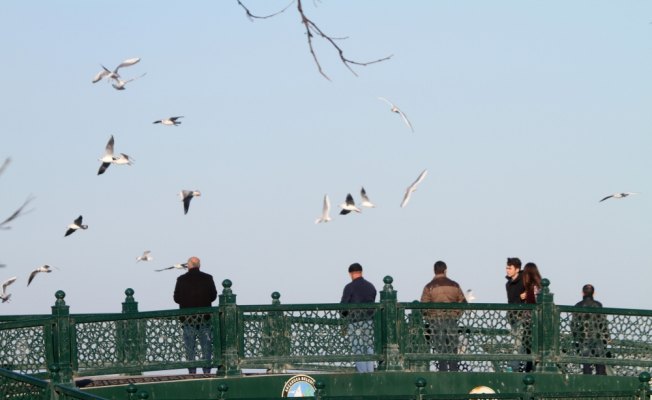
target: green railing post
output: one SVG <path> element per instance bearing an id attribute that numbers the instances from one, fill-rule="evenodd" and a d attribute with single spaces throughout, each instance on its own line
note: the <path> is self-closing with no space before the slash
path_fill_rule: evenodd
<path id="1" fill-rule="evenodd" d="M 265 356 L 283 357 L 290 355 L 290 338 L 289 325 L 284 315 L 283 311 L 269 311 L 263 325 L 264 349 L 263 351 Z M 279 373 L 283 372 L 287 369 L 287 365 L 274 362 L 271 369 L 273 373 Z M 281 295 L 277 292 L 273 292 L 271 296 L 272 298 L 272 305 L 281 305 L 280 299 Z"/>
<path id="2" fill-rule="evenodd" d="M 397 370 L 403 370 L 403 362 L 400 351 L 398 342 L 400 322 L 398 316 L 397 293 L 392 287 L 393 277 L 387 276 L 382 280 L 385 284 L 380 294 L 380 300 L 382 307 L 381 332 L 383 355 L 383 362 L 379 367 L 380 370 L 386 370 L 390 371 Z"/>
<path id="3" fill-rule="evenodd" d="M 417 378 L 415 382 L 416 390 L 416 400 L 422 400 L 424 395 L 425 395 L 425 388 L 427 384 L 427 382 L 424 378 L 420 377 L 418 378 Z"/>
<path id="4" fill-rule="evenodd" d="M 528 374 L 523 377 L 523 382 L 526 386 L 524 400 L 532 400 L 535 398 L 534 393 L 534 389 L 535 379 L 533 375 Z"/>
<path id="5" fill-rule="evenodd" d="M 539 296 L 539 304 L 535 313 L 536 320 L 533 329 L 537 329 L 536 336 L 538 340 L 539 354 L 540 361 L 536 368 L 537 372 L 559 373 L 558 363 L 560 352 L 560 344 L 559 337 L 560 333 L 559 324 L 559 310 L 553 301 L 555 296 L 549 290 L 550 281 L 544 278 L 541 282 L 542 290 Z"/>
<path id="6" fill-rule="evenodd" d="M 646 372 L 640 373 L 638 378 L 640 383 L 640 387 L 638 395 L 638 399 L 647 400 L 651 398 L 652 390 L 651 392 L 650 383 L 651 377 L 650 373 Z"/>
<path id="7" fill-rule="evenodd" d="M 231 291 L 232 282 L 226 278 L 222 283 L 223 291 L 219 296 L 220 318 L 221 327 L 220 331 L 222 338 L 221 342 L 222 350 L 222 367 L 223 371 L 217 371 L 227 375 L 235 375 L 240 374 L 239 363 L 239 352 L 238 317 L 238 313 L 236 301 L 236 295 Z"/>
<path id="8" fill-rule="evenodd" d="M 52 345 L 51 354 L 51 359 L 53 363 L 50 368 L 51 372 L 51 379 L 52 383 L 70 386 L 74 386 L 73 377 L 73 353 L 74 337 L 73 326 L 70 319 L 69 306 L 67 306 L 64 300 L 66 293 L 60 290 L 55 293 L 56 300 L 55 305 L 51 307 L 53 318 L 51 324 Z"/>
<path id="9" fill-rule="evenodd" d="M 321 400 L 324 398 L 325 394 L 325 388 L 326 386 L 324 382 L 318 379 L 315 383 L 315 400 Z"/>
<path id="10" fill-rule="evenodd" d="M 143 322 L 137 319 L 120 320 L 117 325 L 117 340 L 118 354 L 122 365 L 130 367 L 139 366 L 140 370 L 127 373 L 130 375 L 138 375 L 142 374 L 142 367 L 145 359 L 146 337 Z M 125 300 L 122 304 L 122 313 L 133 315 L 138 313 L 138 304 L 133 297 L 134 293 L 133 289 L 129 288 L 124 291 L 126 296 Z"/>

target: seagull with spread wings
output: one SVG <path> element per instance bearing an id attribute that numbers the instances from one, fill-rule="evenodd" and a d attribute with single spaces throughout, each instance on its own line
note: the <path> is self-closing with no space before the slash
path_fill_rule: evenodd
<path id="1" fill-rule="evenodd" d="M 615 193 L 607 196 L 601 199 L 600 202 L 602 202 L 606 200 L 611 198 L 620 199 L 633 195 L 638 194 L 637 192 L 622 192 L 618 193 Z"/>
<path id="2" fill-rule="evenodd" d="M 329 214 L 330 212 L 330 201 L 328 197 L 328 195 L 325 195 L 323 200 L 323 204 L 322 213 L 320 217 L 315 220 L 315 224 L 321 223 L 323 222 L 325 223 L 331 221 L 332 219 Z"/>
<path id="3" fill-rule="evenodd" d="M 16 281 L 17 277 L 14 276 L 6 280 L 2 285 L 2 293 L 0 293 L 0 298 L 2 301 L 2 303 L 8 302 L 11 298 L 11 294 L 7 292 L 7 287 L 12 284 Z"/>
<path id="4" fill-rule="evenodd" d="M 353 211 L 360 213 L 361 211 L 357 206 L 356 208 L 355 203 L 351 194 L 349 193 L 346 198 L 345 202 L 339 205 L 339 207 L 343 209 L 340 212 L 341 215 L 345 215 Z"/>
<path id="5" fill-rule="evenodd" d="M 407 188 L 400 206 L 402 207 L 402 208 L 406 206 L 410 200 L 412 193 L 417 190 L 417 188 L 421 181 L 425 178 L 427 174 L 427 170 L 423 170 L 420 174 L 416 180 Z"/>
<path id="6" fill-rule="evenodd" d="M 102 65 L 101 64 L 102 70 L 96 74 L 91 83 L 96 83 L 105 78 L 108 79 L 112 79 L 116 80 L 120 79 L 120 75 L 117 73 L 120 68 L 132 66 L 138 63 L 142 59 L 138 58 L 132 58 L 125 60 L 121 63 L 112 71 Z"/>
<path id="7" fill-rule="evenodd" d="M 81 215 L 76 219 L 75 219 L 73 223 L 69 224 L 67 228 L 68 228 L 64 236 L 68 236 L 73 233 L 77 230 L 80 229 L 84 230 L 88 228 L 88 226 L 83 224 L 82 223 L 82 215 Z"/>
<path id="8" fill-rule="evenodd" d="M 373 208 L 375 207 L 375 204 L 372 203 L 369 198 L 363 186 L 361 189 L 361 196 L 362 200 L 360 204 L 361 204 L 362 207 Z"/>
<path id="9" fill-rule="evenodd" d="M 102 175 L 111 164 L 122 165 L 132 165 L 132 160 L 127 154 L 121 153 L 117 156 L 114 156 L 114 137 L 112 134 L 107 144 L 103 156 L 98 160 L 102 162 L 98 171 L 98 175 Z"/>
<path id="10" fill-rule="evenodd" d="M 133 78 L 125 80 L 123 80 L 120 78 L 116 78 L 114 79 L 115 83 L 111 84 L 113 85 L 111 86 L 117 90 L 125 90 L 126 88 L 126 84 L 140 78 L 144 77 L 147 74 L 145 73 Z"/>
<path id="11" fill-rule="evenodd" d="M 174 269 L 187 269 L 188 267 L 187 263 L 177 263 L 179 264 L 175 264 L 169 267 L 164 268 L 155 270 L 157 272 Z"/>
<path id="12" fill-rule="evenodd" d="M 380 100 L 384 101 L 390 105 L 391 106 L 390 111 L 399 114 L 404 123 L 410 128 L 413 133 L 415 131 L 414 130 L 412 125 L 405 114 L 398 108 L 395 104 L 383 97 L 379 97 Z"/>
<path id="13" fill-rule="evenodd" d="M 177 120 L 184 117 L 182 116 L 174 116 L 176 117 L 171 117 L 159 120 L 154 121 L 153 124 L 157 124 L 159 123 L 163 125 L 172 126 L 176 126 L 182 123 L 181 122 Z"/>
<path id="14" fill-rule="evenodd" d="M 44 265 L 41 267 L 37 268 L 30 273 L 28 280 L 27 286 L 31 285 L 30 284 L 37 274 L 42 272 L 44 273 L 48 273 L 52 272 L 51 267 L 48 265 Z"/>
<path id="15" fill-rule="evenodd" d="M 145 250 L 142 255 L 137 257 L 136 261 L 138 262 L 143 261 L 145 262 L 153 260 L 153 258 L 151 255 L 151 251 L 149 250 Z"/>

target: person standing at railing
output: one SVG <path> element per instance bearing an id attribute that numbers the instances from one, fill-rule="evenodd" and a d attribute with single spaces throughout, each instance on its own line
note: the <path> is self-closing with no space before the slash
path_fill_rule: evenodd
<path id="1" fill-rule="evenodd" d="M 342 312 L 342 316 L 347 318 L 349 322 L 348 327 L 348 334 L 351 341 L 353 354 L 374 354 L 374 333 L 373 320 L 374 310 L 352 310 Z M 345 286 L 341 300 L 341 304 L 374 303 L 377 292 L 373 284 L 363 278 L 363 267 L 358 263 L 354 263 L 349 266 L 348 271 L 352 281 Z M 374 372 L 374 361 L 356 361 L 355 363 L 357 372 Z"/>
<path id="2" fill-rule="evenodd" d="M 515 257 L 507 258 L 506 269 L 506 291 L 508 304 L 521 304 L 525 302 L 521 299 L 521 295 L 525 290 L 521 273 L 521 260 Z M 522 339 L 524 334 L 523 319 L 523 313 L 520 311 L 507 311 L 507 317 L 515 343 L 515 351 L 519 353 L 525 352 Z M 523 367 L 522 362 L 518 361 L 511 361 L 509 367 L 513 371 L 522 371 Z"/>
<path id="3" fill-rule="evenodd" d="M 457 354 L 459 342 L 459 332 L 458 321 L 461 315 L 461 310 L 441 310 L 431 309 L 425 311 L 425 337 L 434 353 L 447 354 Z M 421 298 L 421 303 L 468 303 L 459 284 L 447 277 L 447 264 L 442 261 L 437 261 L 434 265 L 434 278 L 424 287 Z M 438 360 L 438 370 L 444 372 L 460 370 L 458 361 L 446 361 Z"/>
<path id="4" fill-rule="evenodd" d="M 541 276 L 536 264 L 532 262 L 527 262 L 521 274 L 523 283 L 525 290 L 520 296 L 522 301 L 527 304 L 537 304 L 537 298 L 541 290 Z M 531 316 L 529 312 L 525 312 L 523 315 L 523 328 L 524 333 L 523 340 L 524 346 L 527 354 L 531 354 L 532 341 Z M 533 361 L 527 361 L 525 368 L 525 372 L 531 372 L 533 369 Z"/>
<path id="5" fill-rule="evenodd" d="M 213 302 L 217 297 L 217 292 L 213 277 L 209 274 L 200 271 L 200 260 L 196 257 L 190 257 L 187 263 L 188 271 L 177 278 L 173 299 L 179 305 L 181 309 L 199 307 L 211 307 Z M 187 361 L 194 361 L 196 356 L 196 345 L 198 340 L 201 348 L 202 359 L 207 361 L 206 366 L 202 368 L 204 373 L 211 373 L 212 337 L 210 317 L 207 313 L 181 317 L 184 343 Z M 195 374 L 197 369 L 191 366 L 188 373 Z"/>
<path id="6" fill-rule="evenodd" d="M 607 357 L 606 346 L 610 338 L 608 323 L 605 314 L 593 313 L 575 313 L 572 318 L 571 329 L 575 344 L 581 357 Z M 602 308 L 602 304 L 593 298 L 595 291 L 594 286 L 590 284 L 585 284 L 582 289 L 583 300 L 574 305 L 577 307 L 583 307 Z M 593 368 L 595 366 L 596 375 L 606 375 L 606 366 L 602 364 L 583 363 L 583 374 L 592 374 Z"/>

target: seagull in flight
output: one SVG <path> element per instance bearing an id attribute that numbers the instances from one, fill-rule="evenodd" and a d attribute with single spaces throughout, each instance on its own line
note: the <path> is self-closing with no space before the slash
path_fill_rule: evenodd
<path id="1" fill-rule="evenodd" d="M 132 58 L 125 60 L 121 63 L 112 71 L 111 71 L 102 65 L 101 64 L 102 70 L 93 78 L 92 83 L 96 83 L 105 78 L 110 79 L 119 80 L 120 76 L 117 71 L 121 68 L 130 66 L 134 65 L 140 61 L 140 58 Z"/>
<path id="2" fill-rule="evenodd" d="M 126 84 L 135 80 L 141 78 L 147 74 L 145 73 L 144 73 L 139 76 L 127 80 L 123 80 L 120 78 L 114 78 L 115 83 L 111 84 L 113 85 L 111 86 L 117 90 L 126 90 L 125 86 Z"/>
<path id="3" fill-rule="evenodd" d="M 151 256 L 151 252 L 150 250 L 146 250 L 142 255 L 137 257 L 136 261 L 139 262 L 139 261 L 143 261 L 148 262 L 146 261 L 150 261 L 154 258 Z"/>
<path id="4" fill-rule="evenodd" d="M 68 236 L 73 233 L 77 230 L 79 229 L 83 229 L 84 230 L 88 228 L 88 226 L 82 224 L 82 215 L 81 215 L 76 219 L 75 219 L 73 223 L 68 225 L 68 228 L 64 236 Z"/>
<path id="5" fill-rule="evenodd" d="M 177 120 L 184 117 L 182 116 L 174 116 L 176 117 L 171 117 L 159 120 L 153 122 L 153 124 L 157 124 L 158 123 L 169 126 L 176 126 L 182 123 L 181 122 Z"/>
<path id="6" fill-rule="evenodd" d="M 28 281 L 27 285 L 28 287 L 37 274 L 41 272 L 48 273 L 52 272 L 51 267 L 48 265 L 44 265 L 41 267 L 37 268 L 31 272 Z"/>
<path id="7" fill-rule="evenodd" d="M 315 224 L 321 223 L 323 222 L 325 223 L 331 221 L 332 218 L 329 216 L 330 210 L 330 201 L 327 194 L 326 196 L 325 194 L 323 202 L 323 207 L 321 216 L 315 220 Z"/>
<path id="8" fill-rule="evenodd" d="M 2 303 L 8 302 L 10 300 L 11 294 L 7 292 L 7 287 L 16 281 L 17 277 L 14 276 L 6 280 L 2 285 L 2 293 L 0 294 L 0 298 L 2 301 Z"/>
<path id="9" fill-rule="evenodd" d="M 427 170 L 423 170 L 420 174 L 416 180 L 407 188 L 400 206 L 403 208 L 407 205 L 410 199 L 413 192 L 417 190 L 417 187 L 420 183 L 426 176 L 427 174 Z"/>
<path id="10" fill-rule="evenodd" d="M 157 272 L 159 272 L 172 269 L 186 269 L 188 268 L 187 263 L 178 263 L 180 264 L 175 264 L 169 267 L 164 268 L 155 270 Z"/>
<path id="11" fill-rule="evenodd" d="M 361 189 L 361 196 L 362 200 L 361 202 L 361 206 L 369 208 L 374 208 L 375 206 L 370 200 L 363 186 Z"/>
<path id="12" fill-rule="evenodd" d="M 111 164 L 122 165 L 132 165 L 132 159 L 127 155 L 121 152 L 119 156 L 114 156 L 114 138 L 112 134 L 109 140 L 106 145 L 104 155 L 98 160 L 102 162 L 98 171 L 98 175 L 102 175 Z"/>
<path id="13" fill-rule="evenodd" d="M 194 196 L 195 197 L 201 196 L 200 192 L 196 190 L 193 191 L 189 190 L 182 190 L 179 194 L 183 202 L 184 208 L 184 215 L 187 214 L 188 210 L 189 210 L 190 202 Z"/>
<path id="14" fill-rule="evenodd" d="M 398 108 L 395 104 L 383 97 L 379 97 L 380 100 L 384 101 L 390 105 L 391 107 L 390 111 L 396 113 L 400 115 L 404 123 L 410 128 L 413 133 L 414 131 L 413 127 L 412 125 L 405 114 Z"/>
<path id="15" fill-rule="evenodd" d="M 622 198 L 629 197 L 627 196 L 638 194 L 637 192 L 622 192 L 620 193 L 615 193 L 607 196 L 601 199 L 600 202 L 604 201 L 610 198 L 620 199 Z"/>
<path id="16" fill-rule="evenodd" d="M 351 194 L 349 193 L 346 198 L 345 203 L 340 204 L 339 207 L 343 209 L 340 212 L 341 215 L 345 215 L 353 211 L 360 213 L 361 211 L 357 206 L 356 208 L 353 198 Z"/>

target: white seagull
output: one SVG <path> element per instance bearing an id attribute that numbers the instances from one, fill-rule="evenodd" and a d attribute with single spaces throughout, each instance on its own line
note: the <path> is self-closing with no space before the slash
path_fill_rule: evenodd
<path id="1" fill-rule="evenodd" d="M 51 267 L 48 265 L 43 265 L 43 266 L 36 269 L 31 272 L 29 276 L 27 286 L 31 285 L 30 284 L 37 274 L 41 272 L 48 273 L 52 272 Z"/>
<path id="2" fill-rule="evenodd" d="M 375 206 L 370 200 L 363 186 L 361 189 L 361 196 L 362 200 L 361 202 L 361 206 L 369 208 L 374 208 Z"/>
<path id="3" fill-rule="evenodd" d="M 427 174 L 427 170 L 423 170 L 420 174 L 416 180 L 407 188 L 400 206 L 403 208 L 407 205 L 413 192 L 417 190 L 417 187 L 421 181 L 425 178 Z"/>
<path id="4" fill-rule="evenodd" d="M 632 195 L 639 194 L 636 192 L 623 192 L 619 193 L 615 193 L 611 195 L 605 197 L 600 200 L 600 202 L 604 201 L 610 198 L 620 199 Z"/>
<path id="5" fill-rule="evenodd" d="M 112 71 L 111 71 L 102 65 L 101 64 L 102 70 L 93 78 L 92 83 L 95 83 L 105 78 L 110 79 L 119 80 L 120 76 L 117 71 L 121 68 L 131 66 L 139 62 L 141 58 L 131 58 L 126 60 L 121 63 Z"/>
<path id="6" fill-rule="evenodd" d="M 158 123 L 169 126 L 176 126 L 182 123 L 181 122 L 177 120 L 184 117 L 182 116 L 174 116 L 176 117 L 171 117 L 159 120 L 153 122 L 153 124 L 157 124 Z"/>
<path id="7" fill-rule="evenodd" d="M 2 284 L 2 293 L 0 294 L 0 298 L 2 301 L 2 303 L 8 302 L 10 300 L 11 294 L 7 292 L 7 287 L 16 281 L 17 277 L 12 277 L 8 279 Z"/>
<path id="8" fill-rule="evenodd" d="M 469 303 L 473 302 L 476 298 L 473 293 L 471 289 L 468 289 L 465 294 L 466 301 Z"/>
<path id="9" fill-rule="evenodd" d="M 126 84 L 135 80 L 141 78 L 147 74 L 145 73 L 144 73 L 139 76 L 127 80 L 123 80 L 120 78 L 114 78 L 115 83 L 111 84 L 113 85 L 111 86 L 117 90 L 126 90 L 125 86 Z"/>
<path id="10" fill-rule="evenodd" d="M 139 261 L 143 261 L 148 262 L 146 261 L 150 261 L 154 258 L 151 256 L 151 252 L 150 250 L 146 250 L 142 255 L 137 257 L 136 261 L 139 262 Z"/>
<path id="11" fill-rule="evenodd" d="M 351 211 L 355 211 L 359 213 L 362 211 L 357 207 L 355 205 L 352 195 L 349 193 L 346 198 L 345 203 L 343 203 L 338 206 L 342 208 L 340 212 L 341 215 L 345 215 L 351 212 Z"/>
<path id="12" fill-rule="evenodd" d="M 183 202 L 184 210 L 184 214 L 188 214 L 187 213 L 189 209 L 190 201 L 191 201 L 193 197 L 197 197 L 202 195 L 201 194 L 198 190 L 191 191 L 193 190 L 182 190 L 179 194 Z"/>
<path id="13" fill-rule="evenodd" d="M 410 128 L 413 133 L 414 131 L 413 127 L 412 125 L 405 114 L 398 108 L 395 104 L 383 97 L 379 97 L 379 99 L 384 101 L 390 105 L 391 107 L 390 111 L 399 114 L 406 125 Z"/>
<path id="14" fill-rule="evenodd" d="M 186 263 L 178 263 L 180 264 L 175 264 L 169 267 L 164 268 L 155 270 L 157 272 L 159 272 L 172 269 L 187 269 L 188 267 Z"/>
<path id="15" fill-rule="evenodd" d="M 83 229 L 84 230 L 88 228 L 88 226 L 82 224 L 82 215 L 81 215 L 76 219 L 75 219 L 73 223 L 68 225 L 68 228 L 64 236 L 64 237 L 69 235 L 79 229 Z"/>
<path id="16" fill-rule="evenodd" d="M 133 160 L 127 155 L 121 152 L 119 156 L 114 156 L 114 138 L 112 134 L 105 148 L 105 152 L 103 156 L 99 159 L 102 163 L 98 171 L 98 175 L 102 175 L 111 164 L 122 165 L 132 165 Z"/>
<path id="17" fill-rule="evenodd" d="M 331 221 L 332 218 L 329 216 L 330 208 L 330 201 L 327 194 L 326 196 L 325 194 L 323 202 L 323 207 L 321 216 L 315 220 L 315 224 L 321 223 L 323 222 L 325 223 Z"/>

